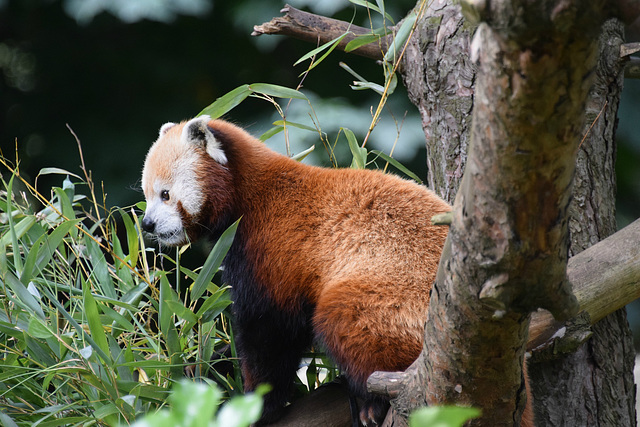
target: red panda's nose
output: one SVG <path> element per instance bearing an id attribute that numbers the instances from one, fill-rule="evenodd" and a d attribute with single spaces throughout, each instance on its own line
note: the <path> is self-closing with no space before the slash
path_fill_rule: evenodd
<path id="1" fill-rule="evenodd" d="M 145 232 L 152 233 L 154 232 L 155 228 L 155 222 L 147 216 L 145 216 L 142 221 L 142 228 Z"/>

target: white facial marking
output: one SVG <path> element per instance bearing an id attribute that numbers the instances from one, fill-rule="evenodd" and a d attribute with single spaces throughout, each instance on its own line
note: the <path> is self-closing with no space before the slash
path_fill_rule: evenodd
<path id="1" fill-rule="evenodd" d="M 223 165 L 227 163 L 227 158 L 219 143 L 207 127 L 208 123 L 211 119 L 209 115 L 203 115 L 193 119 L 186 123 L 183 129 L 181 137 L 182 142 L 186 144 L 191 144 L 203 146 L 211 158 L 217 162 Z"/>
<path id="2" fill-rule="evenodd" d="M 204 125 L 205 129 L 195 129 L 195 134 L 210 135 L 213 144 L 209 141 L 185 143 L 184 139 L 185 131 L 178 129 L 174 132 L 168 131 L 176 125 L 169 123 L 162 126 L 158 140 L 150 149 L 143 172 L 143 184 L 147 201 L 145 216 L 155 224 L 153 233 L 161 244 L 173 246 L 185 244 L 189 241 L 184 227 L 190 224 L 183 223 L 189 218 L 184 218 L 178 206 L 180 204 L 186 213 L 196 218 L 201 210 L 204 199 L 201 180 L 196 173 L 200 168 L 201 155 L 198 150 L 194 150 L 193 144 L 204 145 L 219 145 L 211 133 L 206 127 L 207 120 L 200 118 L 199 123 Z"/>

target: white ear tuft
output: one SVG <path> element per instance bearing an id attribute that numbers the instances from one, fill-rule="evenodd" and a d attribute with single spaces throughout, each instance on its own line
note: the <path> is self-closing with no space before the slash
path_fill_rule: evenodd
<path id="1" fill-rule="evenodd" d="M 182 142 L 186 144 L 192 144 L 204 147 L 209 156 L 220 164 L 226 164 L 227 160 L 226 156 L 219 143 L 215 138 L 213 134 L 208 128 L 208 122 L 212 119 L 207 115 L 202 115 L 187 122 L 183 129 L 181 137 Z"/>
<path id="2" fill-rule="evenodd" d="M 159 137 L 161 137 L 171 128 L 176 125 L 176 123 L 170 122 L 168 122 L 161 126 L 159 133 Z"/>

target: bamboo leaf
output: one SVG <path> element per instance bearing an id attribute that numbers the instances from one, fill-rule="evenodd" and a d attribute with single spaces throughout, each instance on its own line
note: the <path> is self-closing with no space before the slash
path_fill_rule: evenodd
<path id="1" fill-rule="evenodd" d="M 283 131 L 285 127 L 281 126 L 275 126 L 270 129 L 262 134 L 259 138 L 259 140 L 263 142 L 269 139 L 275 135 Z"/>
<path id="2" fill-rule="evenodd" d="M 380 8 L 373 4 L 367 1 L 363 0 L 348 0 L 352 3 L 375 11 L 381 14 L 382 15 L 383 13 Z M 393 25 L 394 22 L 392 18 L 389 14 L 385 13 L 384 13 L 385 19 L 389 20 Z"/>
<path id="3" fill-rule="evenodd" d="M 170 300 L 166 300 L 165 302 L 170 310 L 175 314 L 188 322 L 197 323 L 198 319 L 194 313 L 190 309 L 186 307 L 179 301 Z"/>
<path id="4" fill-rule="evenodd" d="M 312 152 L 314 151 L 315 147 L 315 145 L 312 145 L 312 146 L 305 150 L 297 154 L 292 156 L 291 158 L 297 161 L 301 161 L 305 158 Z"/>
<path id="5" fill-rule="evenodd" d="M 255 93 L 259 93 L 270 96 L 274 97 L 285 98 L 290 98 L 307 100 L 307 97 L 302 93 L 297 90 L 286 87 L 281 86 L 272 84 L 258 83 L 254 83 L 249 85 L 250 90 Z"/>
<path id="6" fill-rule="evenodd" d="M 309 67 L 309 71 L 314 68 L 321 63 L 324 58 L 333 51 L 344 38 L 349 33 L 345 33 L 340 36 L 307 53 L 297 61 L 294 64 L 294 66 L 308 59 L 313 57 L 319 53 L 328 50 L 317 60 L 313 61 L 313 64 Z"/>
<path id="7" fill-rule="evenodd" d="M 384 62 L 393 62 L 399 55 L 410 34 L 417 17 L 416 13 L 412 13 L 406 17 L 396 34 L 392 43 L 384 57 Z"/>
<path id="8" fill-rule="evenodd" d="M 353 86 L 351 84 L 351 88 L 355 90 L 362 90 L 369 89 L 373 90 L 380 95 L 384 95 L 384 86 L 371 82 L 366 82 L 356 81 Z"/>
<path id="9" fill-rule="evenodd" d="M 203 266 L 191 290 L 191 296 L 192 300 L 196 300 L 203 294 L 214 275 L 217 272 L 221 265 L 223 260 L 232 244 L 240 219 L 234 223 L 223 233 L 214 246 Z"/>
<path id="10" fill-rule="evenodd" d="M 25 307 L 30 314 L 35 315 L 44 320 L 46 316 L 45 315 L 39 302 L 35 298 L 14 274 L 7 270 L 3 278 L 6 284 L 15 293 L 19 300 Z"/>
<path id="11" fill-rule="evenodd" d="M 357 49 L 362 46 L 372 43 L 380 39 L 381 37 L 380 35 L 372 34 L 364 34 L 366 35 L 361 35 L 348 42 L 344 50 L 348 53 L 353 51 Z"/>
<path id="12" fill-rule="evenodd" d="M 82 178 L 79 176 L 64 169 L 53 167 L 45 167 L 47 168 L 43 168 L 38 172 L 38 176 L 50 174 L 54 174 L 67 175 L 75 177 L 81 180 Z"/>
<path id="13" fill-rule="evenodd" d="M 159 312 L 161 331 L 165 339 L 170 362 L 169 369 L 173 378 L 179 378 L 182 374 L 182 369 L 180 365 L 181 361 L 181 355 L 182 351 L 179 336 L 172 318 L 172 311 L 167 301 L 178 301 L 177 296 L 170 286 L 168 279 L 163 275 L 160 281 L 160 291 Z"/>
<path id="14" fill-rule="evenodd" d="M 139 242 L 138 233 L 133 221 L 128 213 L 118 207 L 118 210 L 124 223 L 127 237 L 128 250 L 129 252 L 128 254 L 131 267 L 136 267 L 139 253 Z"/>
<path id="15" fill-rule="evenodd" d="M 356 138 L 354 134 L 350 129 L 346 128 L 341 128 L 347 138 L 348 144 L 353 156 L 351 168 L 358 169 L 364 169 L 366 164 L 367 152 L 365 148 L 359 146 Z"/>
<path id="16" fill-rule="evenodd" d="M 200 112 L 197 116 L 205 115 L 209 115 L 212 119 L 219 118 L 238 105 L 252 93 L 249 87 L 246 83 L 245 85 L 240 86 L 224 95 L 219 98 Z"/>
<path id="17" fill-rule="evenodd" d="M 90 284 L 83 280 L 82 282 L 83 298 L 84 312 L 88 323 L 92 338 L 106 356 L 109 354 L 109 348 L 105 332 L 101 322 L 97 305 L 95 299 L 91 293 Z M 112 359 L 108 358 L 105 362 L 109 363 Z"/>
<path id="18" fill-rule="evenodd" d="M 391 164 L 399 170 L 420 184 L 424 183 L 419 177 L 395 159 L 380 151 L 376 150 L 372 150 L 371 152 L 380 157 Z"/>

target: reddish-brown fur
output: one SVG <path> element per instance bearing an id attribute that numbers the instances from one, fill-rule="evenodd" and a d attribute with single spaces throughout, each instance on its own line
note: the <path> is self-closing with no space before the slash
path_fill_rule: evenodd
<path id="1" fill-rule="evenodd" d="M 235 243 L 226 261 L 226 278 L 234 288 L 235 304 L 244 379 L 247 389 L 252 389 L 260 382 L 276 382 L 280 363 L 289 370 L 293 362 L 279 361 L 286 352 L 301 352 L 310 332 L 324 344 L 328 352 L 343 369 L 354 390 L 366 398 L 366 380 L 374 370 L 393 371 L 406 369 L 420 354 L 430 291 L 448 228 L 430 225 L 431 216 L 451 210 L 450 206 L 424 187 L 381 172 L 322 168 L 305 165 L 274 152 L 236 126 L 214 119 L 207 124 L 228 158 L 228 164 L 220 165 L 202 151 L 197 164 L 201 187 L 206 196 L 201 214 L 194 218 L 183 216 L 184 225 L 191 240 L 205 234 L 217 235 L 233 221 L 242 216 Z M 287 335 L 277 339 L 274 347 L 290 345 L 291 349 L 263 348 L 270 341 L 254 336 L 262 333 L 298 335 L 289 343 Z M 273 402 L 266 401 L 266 411 L 275 411 L 274 407 L 285 403 L 287 390 L 275 390 Z M 171 166 L 163 164 L 166 154 L 154 153 L 153 164 L 165 168 L 157 173 L 171 174 Z M 182 131 L 182 124 L 168 130 L 168 134 Z"/>

